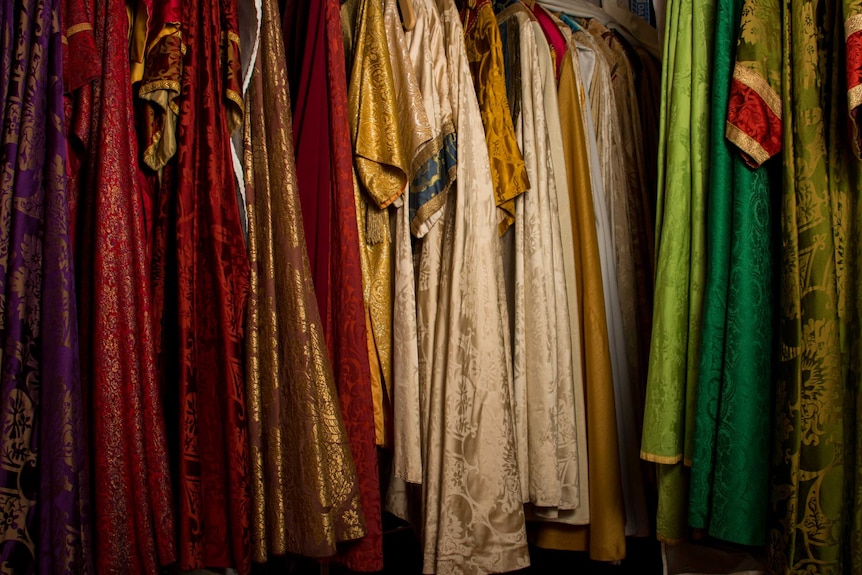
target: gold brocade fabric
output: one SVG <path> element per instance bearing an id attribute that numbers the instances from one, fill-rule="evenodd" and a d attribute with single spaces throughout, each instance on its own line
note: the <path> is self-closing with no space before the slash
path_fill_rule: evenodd
<path id="1" fill-rule="evenodd" d="M 575 74 L 571 49 L 565 56 L 558 88 L 561 124 L 571 128 L 562 131 L 572 211 L 572 224 L 576 246 L 575 253 L 583 346 L 586 392 L 591 524 L 583 527 L 544 523 L 532 532 L 533 542 L 540 547 L 566 550 L 589 551 L 592 560 L 615 561 L 625 558 L 625 513 L 623 500 L 610 355 L 601 268 L 591 192 L 590 169 L 581 102 L 585 96 Z"/>
<path id="2" fill-rule="evenodd" d="M 246 101 L 243 162 L 248 208 L 248 242 L 251 267 L 246 347 L 246 379 L 252 476 L 252 544 L 254 562 L 264 562 L 268 556 L 290 553 L 313 557 L 333 556 L 337 542 L 362 538 L 366 531 L 359 500 L 356 473 L 336 393 L 334 378 L 323 334 L 306 249 L 295 173 L 290 102 L 276 0 L 264 0 L 260 47 Z"/>
<path id="3" fill-rule="evenodd" d="M 529 189 L 530 185 L 524 161 L 518 146 L 506 93 L 502 44 L 498 25 L 492 6 L 488 0 L 479 0 L 474 8 L 466 7 L 461 10 L 461 19 L 464 25 L 466 50 L 480 109 L 489 155 L 496 203 L 499 209 L 499 232 L 501 236 L 515 220 L 515 198 Z"/>
<path id="4" fill-rule="evenodd" d="M 354 155 L 354 176 L 365 304 L 368 327 L 377 443 L 387 445 L 391 434 L 393 292 L 392 251 L 387 207 L 405 191 L 410 162 L 404 150 L 399 123 L 398 106 L 385 30 L 382 3 L 376 0 L 350 0 L 342 6 L 342 18 L 347 42 L 345 48 L 349 67 L 348 104 Z"/>

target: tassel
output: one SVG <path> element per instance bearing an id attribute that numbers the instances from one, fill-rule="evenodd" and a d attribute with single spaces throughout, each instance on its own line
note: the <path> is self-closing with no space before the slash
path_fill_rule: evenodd
<path id="1" fill-rule="evenodd" d="M 371 203 L 367 203 L 366 218 L 366 243 L 369 245 L 374 245 L 384 241 L 389 231 L 389 216 L 388 209 L 384 208 L 382 209 Z"/>

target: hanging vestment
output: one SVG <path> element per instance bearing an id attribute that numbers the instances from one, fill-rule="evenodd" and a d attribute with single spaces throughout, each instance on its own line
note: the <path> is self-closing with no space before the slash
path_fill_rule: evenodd
<path id="1" fill-rule="evenodd" d="M 733 58 L 742 5 L 742 0 L 720 0 L 717 5 L 712 84 L 710 167 L 707 238 L 707 263 L 702 340 L 692 454 L 691 487 L 688 519 L 690 527 L 706 529 L 710 536 L 745 545 L 764 545 L 768 502 L 768 464 L 772 374 L 773 324 L 773 268 L 770 184 L 766 168 L 749 169 L 725 138 L 728 96 L 732 82 Z"/>
<path id="2" fill-rule="evenodd" d="M 437 245 L 428 249 L 440 265 L 420 274 L 417 297 L 420 309 L 430 300 L 438 303 L 431 324 L 434 350 L 429 385 L 421 390 L 424 450 L 424 572 L 478 574 L 507 572 L 528 567 L 529 561 L 519 483 L 511 406 L 511 358 L 507 339 L 508 319 L 500 303 L 504 296 L 497 218 L 484 132 L 463 41 L 463 29 L 453 0 L 440 0 L 437 7 L 428 1 L 428 10 L 439 9 L 445 36 L 453 112 L 458 139 L 457 191 L 448 197 L 444 219 L 426 235 L 424 243 L 440 238 Z"/>
<path id="3" fill-rule="evenodd" d="M 93 89 L 81 88 L 69 114 L 75 135 L 87 136 L 76 140 L 77 170 L 73 170 L 70 187 L 79 193 L 73 214 L 78 235 L 75 243 L 80 329 L 81 369 L 91 422 L 94 493 L 93 508 L 95 569 L 99 572 L 123 572 L 133 574 L 157 574 L 160 566 L 176 562 L 173 504 L 161 395 L 158 387 L 153 332 L 150 281 L 139 158 L 134 129 L 128 48 L 129 19 L 123 2 L 93 2 L 92 8 L 96 47 L 101 57 L 101 78 L 93 83 Z"/>
<path id="4" fill-rule="evenodd" d="M 540 508 L 575 510 L 580 506 L 579 467 L 581 460 L 576 433 L 572 339 L 564 270 L 556 186 L 550 154 L 550 139 L 546 123 L 543 82 L 540 68 L 535 65 L 539 58 L 531 19 L 518 3 L 497 14 L 498 22 L 513 20 L 518 26 L 519 67 L 513 73 L 519 80 L 518 109 L 514 123 L 516 139 L 525 162 L 530 186 L 529 191 L 515 198 L 516 211 L 519 215 L 514 224 L 514 309 L 509 309 L 514 316 L 513 354 L 516 436 L 519 447 L 519 466 L 524 500 Z"/>
<path id="5" fill-rule="evenodd" d="M 271 555 L 297 554 L 322 558 L 335 554 L 337 542 L 363 538 L 365 530 L 350 447 L 337 399 L 334 378 L 324 339 L 307 256 L 293 162 L 293 141 L 284 53 L 276 8 L 270 0 L 263 0 L 260 52 L 255 61 L 246 103 L 243 159 L 247 201 L 251 273 L 247 347 L 247 381 L 252 459 L 255 471 L 252 481 L 253 506 L 256 511 L 252 528 L 254 560 L 264 562 Z"/>
<path id="6" fill-rule="evenodd" d="M 409 167 L 397 123 L 397 106 L 385 32 L 382 5 L 376 0 L 350 0 L 341 6 L 348 66 L 348 101 L 354 156 L 354 181 L 368 336 L 375 415 L 376 441 L 380 445 L 391 443 L 392 375 L 392 322 L 393 300 L 392 251 L 390 236 L 388 206 L 404 193 Z"/>
<path id="7" fill-rule="evenodd" d="M 396 403 L 396 416 L 404 441 L 396 437 L 393 471 L 387 495 L 386 510 L 420 528 L 422 499 L 418 484 L 423 483 L 425 440 L 427 433 L 427 398 L 421 394 L 430 388 L 431 374 L 435 356 L 434 342 L 439 282 L 443 209 L 453 188 L 457 167 L 457 144 L 449 92 L 449 76 L 443 27 L 436 7 L 424 1 L 414 3 L 416 23 L 412 31 L 405 33 L 410 59 L 433 137 L 420 151 L 417 160 L 424 160 L 410 183 L 409 201 L 412 233 L 417 236 L 415 252 L 417 353 L 418 365 L 418 387 L 412 390 L 408 382 L 396 382 L 396 395 L 403 391 Z"/>
<path id="8" fill-rule="evenodd" d="M 553 55 L 540 22 L 532 22 L 538 55 L 538 60 L 543 86 L 543 97 L 549 140 L 550 158 L 557 195 L 557 218 L 560 228 L 562 260 L 570 322 L 570 347 L 573 365 L 573 387 L 578 465 L 578 505 L 574 510 L 548 509 L 533 509 L 533 513 L 539 518 L 556 522 L 580 525 L 589 524 L 589 468 L 587 454 L 586 414 L 584 389 L 583 324 L 579 302 L 579 288 L 577 278 L 574 233 L 572 218 L 572 203 L 564 147 Z M 557 32 L 566 44 L 561 32 L 554 26 Z"/>
<path id="9" fill-rule="evenodd" d="M 715 1 L 670 0 L 668 11 L 663 77 L 656 240 L 657 265 L 654 312 L 641 457 L 658 464 L 659 497 L 657 531 L 661 539 L 671 541 L 684 538 L 687 530 L 688 468 L 691 462 L 691 444 L 694 430 L 695 398 L 698 376 L 703 296 L 705 280 L 705 213 L 708 161 L 710 60 Z"/>
<path id="10" fill-rule="evenodd" d="M 93 25 L 93 7 L 89 0 L 64 0 L 62 4 L 63 48 L 63 73 L 65 124 L 68 151 L 66 172 L 68 176 L 67 186 L 69 209 L 69 235 L 74 250 L 77 238 L 77 209 L 79 193 L 77 175 L 87 158 L 92 107 L 93 81 L 101 77 L 101 57 L 96 47 Z M 9 79 L 0 78 L 0 98 L 6 92 L 4 84 Z M 11 48 L 3 45 L 2 52 L 11 54 Z M 1 41 L 12 41 L 11 34 L 6 34 Z"/>
<path id="11" fill-rule="evenodd" d="M 862 409 L 862 346 L 860 342 L 862 331 L 862 303 L 859 298 L 862 293 L 862 244 L 859 240 L 859 235 L 862 230 L 862 204 L 857 195 L 848 194 L 844 203 L 848 230 L 845 236 L 851 245 L 848 252 L 853 259 L 851 265 L 846 266 L 848 289 L 852 295 L 846 297 L 849 341 L 844 344 L 850 349 L 850 389 L 855 389 L 855 416 L 847 418 L 858 422 Z M 862 106 L 862 0 L 843 0 L 843 30 L 845 41 L 844 47 L 846 75 L 846 85 L 838 84 L 838 90 L 846 91 L 847 108 L 846 112 L 852 124 L 850 135 L 852 148 L 857 160 L 862 159 L 862 116 L 859 111 Z M 862 454 L 862 427 L 857 424 L 855 431 L 855 454 L 857 463 L 854 470 L 850 470 L 853 489 L 848 496 L 854 498 L 847 504 L 853 511 L 850 521 L 850 572 L 862 572 L 862 466 L 858 463 Z M 862 170 L 856 162 L 850 177 L 851 189 L 862 190 Z M 844 113 L 843 106 L 836 106 L 835 115 Z M 842 126 L 841 121 L 836 119 L 836 126 Z M 853 407 L 853 399 L 845 405 Z"/>
<path id="12" fill-rule="evenodd" d="M 753 168 L 780 152 L 782 161 L 781 228 L 783 242 L 779 320 L 780 360 L 777 370 L 775 428 L 771 481 L 771 526 L 767 537 L 769 573 L 785 574 L 858 572 L 862 564 L 860 533 L 858 426 L 846 425 L 859 419 L 859 264 L 862 211 L 858 196 L 862 180 L 859 160 L 853 156 L 847 99 L 847 68 L 840 39 L 847 33 L 844 15 L 853 17 L 853 2 L 841 3 L 830 0 L 745 0 L 728 107 L 727 134 Z"/>
<path id="13" fill-rule="evenodd" d="M 618 229 L 621 222 L 615 222 L 615 236 L 624 238 L 628 235 L 631 246 L 630 251 L 615 244 L 618 258 L 618 271 L 623 325 L 632 389 L 630 400 L 634 417 L 638 446 L 643 423 L 642 418 L 648 360 L 649 342 L 646 335 L 650 333 L 652 288 L 652 253 L 654 240 L 652 212 L 646 191 L 647 186 L 641 121 L 637 101 L 640 95 L 636 90 L 633 57 L 636 61 L 634 51 L 627 50 L 619 36 L 595 20 L 589 20 L 588 29 L 612 70 L 611 77 L 620 137 L 620 149 L 624 150 L 624 170 L 626 178 L 625 197 L 626 214 L 624 220 L 626 229 L 621 234 Z M 631 258 L 631 265 L 623 266 L 626 257 Z"/>
<path id="14" fill-rule="evenodd" d="M 291 102 L 295 112 L 294 132 L 297 185 L 303 212 L 303 222 L 315 283 L 323 329 L 332 363 L 342 416 L 355 466 L 366 533 L 362 539 L 339 547 L 339 561 L 352 570 L 381 570 L 383 559 L 380 493 L 366 321 L 352 167 L 352 155 L 343 40 L 339 0 L 328 0 L 322 3 L 290 2 L 285 11 L 284 20 L 290 87 L 297 99 Z"/>
<path id="15" fill-rule="evenodd" d="M 166 306 L 176 306 L 177 313 L 164 313 L 165 348 L 171 354 L 165 359 L 166 395 L 177 410 L 169 420 L 176 426 L 178 471 L 180 568 L 235 567 L 242 574 L 250 570 L 250 459 L 243 365 L 243 336 L 249 269 L 237 200 L 229 137 L 242 120 L 242 84 L 236 1 L 230 0 L 183 0 L 181 6 L 181 34 L 187 48 L 183 56 L 176 159 L 164 167 L 160 192 L 175 218 L 159 222 L 169 227 L 168 236 L 172 241 L 166 275 L 174 282 L 165 294 Z"/>
<path id="16" fill-rule="evenodd" d="M 588 95 L 586 124 L 590 147 L 594 216 L 599 246 L 614 391 L 618 445 L 626 514 L 626 536 L 646 536 L 650 532 L 638 451 L 639 428 L 633 398 L 637 394 L 633 388 L 628 349 L 633 354 L 637 344 L 627 345 L 626 332 L 635 330 L 634 263 L 632 259 L 631 228 L 627 206 L 626 173 L 618 119 L 612 87 L 611 63 L 605 58 L 601 45 L 584 30 L 576 30 L 573 36 L 577 43 L 584 87 Z"/>
<path id="17" fill-rule="evenodd" d="M 396 343 L 393 353 L 394 450 L 393 459 L 394 474 L 403 479 L 421 483 L 421 435 L 419 409 L 419 365 L 415 275 L 412 245 L 409 200 L 411 195 L 407 194 L 397 200 L 395 209 L 394 256 L 393 338 Z M 412 182 L 427 173 L 429 156 L 435 152 L 435 144 L 428 116 L 408 49 L 396 0 L 385 0 L 384 17 L 398 111 L 398 124 L 405 155 L 409 162 L 408 180 Z"/>
<path id="18" fill-rule="evenodd" d="M 617 561 L 625 558 L 625 511 L 623 499 L 613 387 L 613 379 L 608 338 L 605 301 L 591 177 L 596 175 L 590 165 L 591 148 L 587 133 L 589 113 L 587 95 L 580 80 L 581 68 L 579 50 L 570 42 L 559 83 L 560 124 L 572 127 L 562 132 L 572 209 L 571 218 L 576 240 L 576 260 L 580 314 L 583 319 L 583 344 L 590 482 L 590 526 L 543 525 L 536 531 L 535 542 L 539 547 L 568 550 L 589 551 L 592 560 Z"/>
<path id="19" fill-rule="evenodd" d="M 0 368 L 3 382 L 0 394 L 3 415 L 2 462 L 0 468 L 0 516 L 4 528 L 0 540 L 0 564 L 9 573 L 38 573 L 49 575 L 92 570 L 86 430 L 78 358 L 78 332 L 66 179 L 67 144 L 61 120 L 64 115 L 61 14 L 65 1 L 31 2 L 5 2 L 0 9 L 3 57 L 0 63 L 0 141 L 0 204 L 0 315 Z M 72 73 L 66 76 L 78 87 L 91 79 Z"/>

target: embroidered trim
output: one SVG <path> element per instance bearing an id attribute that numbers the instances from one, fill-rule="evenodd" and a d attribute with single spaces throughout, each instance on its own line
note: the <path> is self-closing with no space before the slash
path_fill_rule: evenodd
<path id="1" fill-rule="evenodd" d="M 734 70 L 733 78 L 745 85 L 756 93 L 780 120 L 782 116 L 781 97 L 773 90 L 762 76 L 747 68 L 737 63 Z"/>
<path id="2" fill-rule="evenodd" d="M 770 158 L 769 153 L 764 149 L 762 145 L 742 130 L 730 122 L 726 122 L 726 138 L 735 145 L 755 163 L 749 162 L 755 167 L 761 165 Z"/>
<path id="3" fill-rule="evenodd" d="M 853 87 L 848 90 L 848 104 L 851 111 L 860 106 L 862 106 L 862 83 Z"/>
<path id="4" fill-rule="evenodd" d="M 226 31 L 222 33 L 222 36 L 227 38 L 230 41 L 240 44 L 240 39 L 239 35 L 232 31 Z"/>
<path id="5" fill-rule="evenodd" d="M 416 172 L 429 160 L 437 155 L 442 148 L 444 137 L 448 134 L 444 133 L 440 133 L 432 139 L 421 145 L 412 163 L 412 171 L 415 177 Z"/>
<path id="6" fill-rule="evenodd" d="M 226 89 L 226 94 L 227 98 L 233 102 L 238 106 L 240 110 L 243 110 L 244 105 L 241 96 L 235 91 L 231 89 Z"/>
<path id="7" fill-rule="evenodd" d="M 179 93 L 181 90 L 180 82 L 171 80 L 159 80 L 157 81 L 153 81 L 141 86 L 139 90 L 139 97 L 144 97 L 150 93 L 161 90 L 170 90 Z"/>
<path id="8" fill-rule="evenodd" d="M 862 14 L 856 14 L 846 19 L 844 24 L 845 30 L 845 39 L 849 38 L 854 33 L 862 31 Z"/>
<path id="9" fill-rule="evenodd" d="M 683 460 L 683 456 L 682 454 L 675 456 L 664 456 L 648 453 L 642 450 L 641 449 L 640 455 L 641 459 L 645 460 L 650 462 L 662 464 L 669 465 L 677 464 Z"/>
<path id="10" fill-rule="evenodd" d="M 443 206 L 445 205 L 449 190 L 456 178 L 457 166 L 452 165 L 447 172 L 448 182 L 442 190 L 417 209 L 416 213 L 411 223 L 411 230 L 414 236 L 418 238 L 424 237 L 437 223 L 443 214 Z"/>

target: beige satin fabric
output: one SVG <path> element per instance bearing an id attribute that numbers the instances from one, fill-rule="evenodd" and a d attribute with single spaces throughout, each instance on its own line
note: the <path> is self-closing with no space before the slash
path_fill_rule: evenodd
<path id="1" fill-rule="evenodd" d="M 445 575 L 498 573 L 523 569 L 529 561 L 517 467 L 511 407 L 510 353 L 506 333 L 507 319 L 499 304 L 503 296 L 502 273 L 495 202 L 484 132 L 464 47 L 462 26 L 453 0 L 439 0 L 436 6 L 426 1 L 427 9 L 439 9 L 445 37 L 453 109 L 458 137 L 457 193 L 449 196 L 442 221 L 428 232 L 423 243 L 423 257 L 429 257 L 427 275 L 420 274 L 418 288 L 420 324 L 432 320 L 419 329 L 433 334 L 433 360 L 428 388 L 423 389 L 424 501 L 424 572 Z M 429 318 L 422 309 L 436 301 L 436 309 Z"/>
<path id="2" fill-rule="evenodd" d="M 514 121 L 516 139 L 524 160 L 531 188 L 515 200 L 518 217 L 515 222 L 514 247 L 514 319 L 513 353 L 514 369 L 514 406 L 523 499 L 538 507 L 572 510 L 580 506 L 579 474 L 580 455 L 577 451 L 571 329 L 562 252 L 556 183 L 551 162 L 549 137 L 545 114 L 544 87 L 540 69 L 535 64 L 539 58 L 531 20 L 524 11 L 511 9 L 498 14 L 498 23 L 513 18 L 517 24 L 520 56 L 519 111 Z"/>
<path id="3" fill-rule="evenodd" d="M 396 201 L 394 238 L 395 250 L 394 273 L 393 332 L 394 343 L 392 363 L 393 412 L 393 472 L 402 479 L 416 483 L 421 482 L 422 467 L 421 463 L 419 399 L 419 367 L 415 280 L 408 204 L 404 195 Z M 411 181 L 421 165 L 420 152 L 433 138 L 425 107 L 408 50 L 396 0 L 385 0 L 384 19 L 398 110 L 398 123 L 407 158 L 411 167 L 407 178 Z"/>

